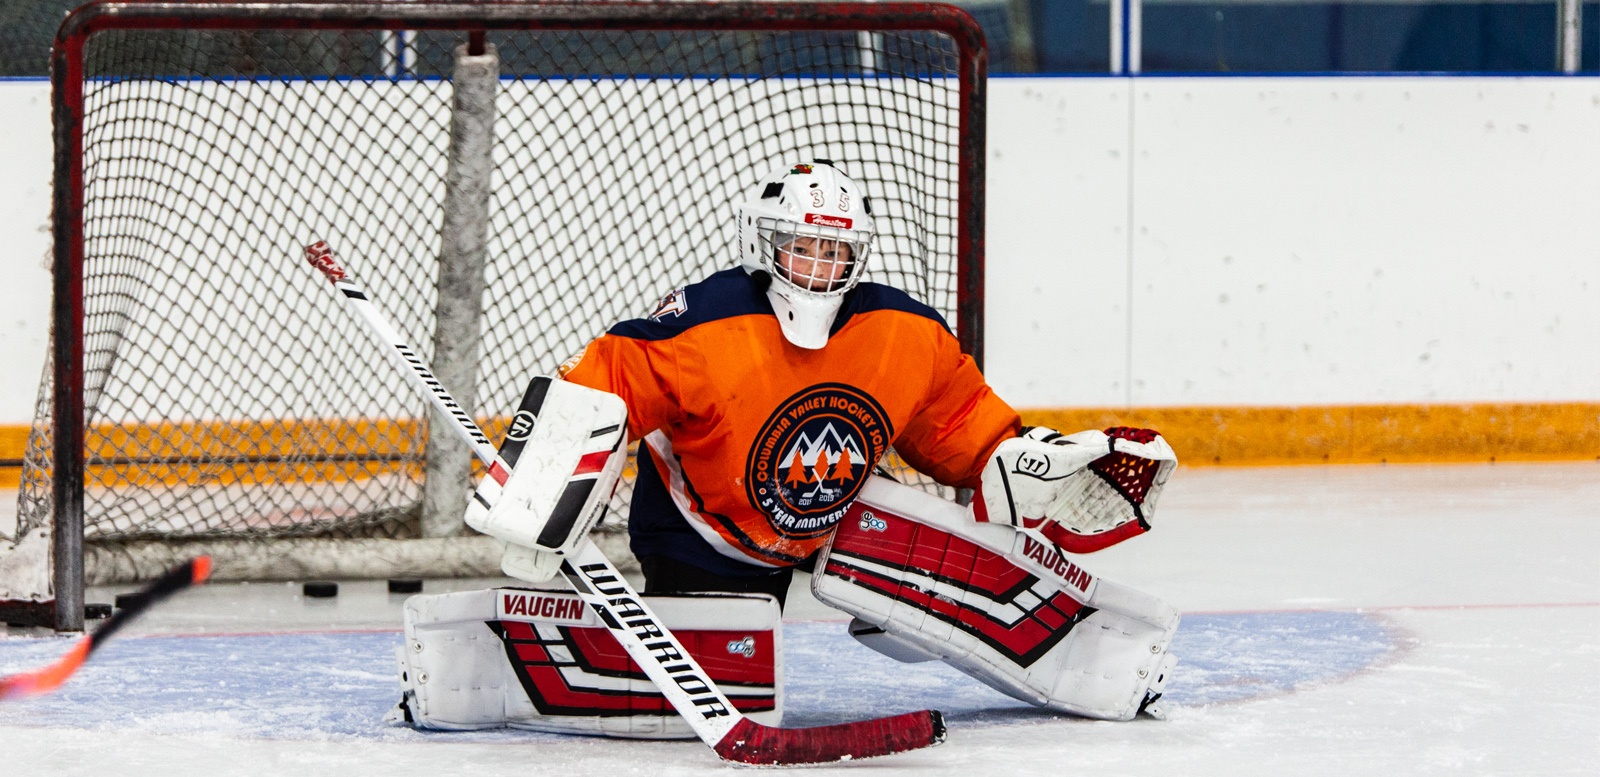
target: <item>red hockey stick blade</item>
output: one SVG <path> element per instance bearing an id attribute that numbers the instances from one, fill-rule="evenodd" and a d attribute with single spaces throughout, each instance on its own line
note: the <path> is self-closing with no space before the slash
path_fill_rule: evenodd
<path id="1" fill-rule="evenodd" d="M 181 590 L 203 582 L 210 576 L 211 562 L 210 556 L 200 556 L 169 571 L 137 593 L 128 605 L 114 614 L 92 633 L 79 640 L 65 656 L 50 665 L 35 671 L 0 677 L 0 700 L 46 693 L 59 687 L 77 671 L 92 653 L 115 633 L 155 603 Z"/>
<path id="2" fill-rule="evenodd" d="M 942 743 L 947 735 L 941 712 L 925 710 L 880 719 L 819 727 L 790 729 L 763 726 L 747 718 L 742 719 L 714 748 L 720 757 L 728 761 L 757 766 L 779 766 L 828 763 L 887 755 L 930 747 Z"/>

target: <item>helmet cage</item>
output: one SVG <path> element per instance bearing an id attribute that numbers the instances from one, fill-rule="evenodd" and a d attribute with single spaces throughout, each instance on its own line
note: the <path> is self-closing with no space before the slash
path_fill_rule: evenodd
<path id="1" fill-rule="evenodd" d="M 786 292 L 817 298 L 828 298 L 841 296 L 857 285 L 864 270 L 872 235 L 871 230 L 854 230 L 769 217 L 756 217 L 755 224 L 762 265 L 776 284 L 782 284 Z M 848 246 L 850 255 L 841 274 L 836 279 L 831 271 L 836 262 L 820 255 L 832 245 Z M 811 238 L 817 253 L 809 257 L 795 253 L 795 242 Z M 783 256 L 789 256 L 789 267 L 783 264 Z M 810 270 L 804 274 L 796 274 L 802 268 Z"/>

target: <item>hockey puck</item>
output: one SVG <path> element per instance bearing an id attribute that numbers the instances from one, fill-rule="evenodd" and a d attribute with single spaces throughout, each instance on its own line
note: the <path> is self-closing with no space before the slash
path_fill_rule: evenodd
<path id="1" fill-rule="evenodd" d="M 420 593 L 423 589 L 423 581 L 416 579 L 391 579 L 387 581 L 388 592 L 392 594 L 409 594 Z"/>
<path id="2" fill-rule="evenodd" d="M 87 603 L 84 608 L 86 620 L 101 620 L 111 617 L 112 613 L 112 605 L 103 603 Z"/>
<path id="3" fill-rule="evenodd" d="M 305 582 L 302 587 L 304 596 L 314 598 L 329 598 L 338 596 L 338 584 L 333 582 L 317 581 Z"/>
<path id="4" fill-rule="evenodd" d="M 116 610 L 123 610 L 136 605 L 142 598 L 138 592 L 115 595 L 113 605 Z"/>

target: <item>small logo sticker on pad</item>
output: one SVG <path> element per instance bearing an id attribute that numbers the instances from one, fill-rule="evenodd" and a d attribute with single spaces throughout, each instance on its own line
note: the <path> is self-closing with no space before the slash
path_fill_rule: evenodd
<path id="1" fill-rule="evenodd" d="M 754 658 L 756 651 L 755 639 L 751 636 L 747 636 L 742 639 L 729 641 L 726 646 L 727 652 L 731 655 L 741 655 L 747 658 Z"/>
<path id="2" fill-rule="evenodd" d="M 534 414 L 526 410 L 519 410 L 514 416 L 510 424 L 507 434 L 507 440 L 520 441 L 527 440 L 534 427 L 536 420 Z"/>

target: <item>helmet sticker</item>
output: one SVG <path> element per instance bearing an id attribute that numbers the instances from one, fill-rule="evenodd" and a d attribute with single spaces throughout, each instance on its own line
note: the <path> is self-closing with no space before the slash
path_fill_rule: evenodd
<path id="1" fill-rule="evenodd" d="M 848 229 L 852 227 L 853 223 L 852 219 L 844 217 L 831 216 L 823 214 L 806 213 L 804 220 L 806 223 L 824 226 Z"/>
<path id="2" fill-rule="evenodd" d="M 797 164 L 791 169 L 790 174 L 812 174 L 814 170 L 813 165 L 809 164 Z"/>
<path id="3" fill-rule="evenodd" d="M 746 471 L 746 493 L 752 506 L 767 516 L 774 531 L 789 539 L 820 537 L 837 524 L 863 486 L 874 465 L 884 455 L 894 434 L 886 412 L 869 394 L 847 384 L 827 383 L 804 389 L 781 404 L 763 425 L 750 451 Z"/>

